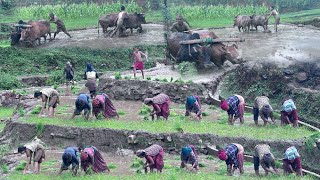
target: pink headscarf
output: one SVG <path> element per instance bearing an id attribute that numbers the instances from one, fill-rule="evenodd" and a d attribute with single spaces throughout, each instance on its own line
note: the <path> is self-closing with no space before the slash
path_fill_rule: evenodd
<path id="1" fill-rule="evenodd" d="M 220 105 L 221 109 L 225 111 L 229 110 L 229 106 L 227 102 L 228 101 L 221 101 Z"/>

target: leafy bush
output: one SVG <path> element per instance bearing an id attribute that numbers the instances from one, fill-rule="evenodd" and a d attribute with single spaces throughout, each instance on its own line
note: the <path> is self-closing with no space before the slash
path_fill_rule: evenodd
<path id="1" fill-rule="evenodd" d="M 6 73 L 0 72 L 0 89 L 4 90 L 8 90 L 17 88 L 21 88 L 22 86 L 22 85 L 18 79 L 14 76 Z"/>
<path id="2" fill-rule="evenodd" d="M 9 171 L 9 166 L 7 164 L 3 164 L 1 167 L 2 172 L 3 174 L 7 174 Z"/>
<path id="3" fill-rule="evenodd" d="M 58 70 L 54 71 L 51 73 L 46 81 L 46 84 L 52 86 L 59 84 L 61 84 L 65 82 L 65 80 L 63 76 L 63 70 Z"/>
<path id="4" fill-rule="evenodd" d="M 114 76 L 115 76 L 115 79 L 120 80 L 118 79 L 122 79 L 121 74 L 120 72 L 116 72 Z"/>

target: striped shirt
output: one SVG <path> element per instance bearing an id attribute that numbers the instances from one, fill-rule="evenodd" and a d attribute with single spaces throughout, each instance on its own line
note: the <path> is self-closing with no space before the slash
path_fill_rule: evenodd
<path id="1" fill-rule="evenodd" d="M 164 149 L 159 145 L 155 144 L 149 147 L 144 150 L 147 157 L 148 156 L 154 156 L 158 155 L 161 150 Z"/>

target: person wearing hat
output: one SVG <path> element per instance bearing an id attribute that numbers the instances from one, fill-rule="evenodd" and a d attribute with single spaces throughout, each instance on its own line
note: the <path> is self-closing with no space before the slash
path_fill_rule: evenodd
<path id="1" fill-rule="evenodd" d="M 156 115 L 158 120 L 162 115 L 163 118 L 167 120 L 170 114 L 170 97 L 167 95 L 163 93 L 160 94 L 152 98 L 146 98 L 143 103 L 149 106 L 153 106 L 153 109 L 150 115 L 152 118 L 153 121 L 154 119 L 154 115 Z"/>
<path id="2" fill-rule="evenodd" d="M 91 109 L 90 104 L 90 97 L 86 94 L 80 94 L 75 102 L 75 105 L 76 107 L 73 114 L 71 118 L 72 120 L 76 115 L 80 115 L 83 110 L 84 112 L 84 116 L 87 121 L 89 118 Z"/>
<path id="3" fill-rule="evenodd" d="M 284 175 L 287 175 L 291 173 L 296 173 L 297 176 L 302 176 L 302 170 L 301 159 L 299 154 L 297 150 L 294 146 L 291 146 L 286 149 L 283 155 L 283 163 Z"/>
<path id="4" fill-rule="evenodd" d="M 148 171 L 147 169 L 149 166 L 151 174 L 155 168 L 156 170 L 157 168 L 157 172 L 162 172 L 162 170 L 164 166 L 163 155 L 164 157 L 164 152 L 163 148 L 160 145 L 154 144 L 153 145 L 143 150 L 138 150 L 136 153 L 137 156 L 141 158 L 145 158 L 146 160 L 145 165 L 144 163 L 143 168 L 145 171 L 146 174 Z"/>
<path id="5" fill-rule="evenodd" d="M 106 118 L 112 118 L 117 117 L 119 120 L 119 116 L 116 109 L 110 99 L 109 96 L 103 93 L 103 94 L 96 95 L 92 102 L 92 112 L 94 116 L 98 119 L 98 116 L 101 111 L 102 113 L 102 115 Z"/>
<path id="6" fill-rule="evenodd" d="M 222 149 L 218 151 L 218 158 L 221 160 L 225 161 L 227 166 L 227 171 L 228 175 L 232 176 L 234 172 L 238 167 L 242 175 L 244 172 L 243 164 L 244 160 L 244 149 L 242 145 L 236 143 L 232 143 L 232 144 L 227 145 L 225 149 Z"/>
<path id="7" fill-rule="evenodd" d="M 275 166 L 275 159 L 273 155 L 270 150 L 270 146 L 266 144 L 259 144 L 255 146 L 254 151 L 253 160 L 254 158 L 254 166 L 255 174 L 258 176 L 260 176 L 259 171 L 259 167 L 261 163 L 261 167 L 265 170 L 265 174 L 268 175 L 269 171 L 271 173 L 275 172 L 274 173 L 278 174 L 278 172 Z M 271 166 L 272 167 L 274 171 L 271 170 Z"/>
<path id="8" fill-rule="evenodd" d="M 258 125 L 258 118 L 260 115 L 261 119 L 264 121 L 264 127 L 267 123 L 271 123 L 268 119 L 269 117 L 274 125 L 275 123 L 275 122 L 273 114 L 273 109 L 270 104 L 269 99 L 268 97 L 264 96 L 259 96 L 255 98 L 254 103 L 253 109 L 254 119 L 255 125 Z"/>
<path id="9" fill-rule="evenodd" d="M 18 147 L 18 153 L 25 153 L 27 158 L 27 161 L 25 167 L 23 171 L 23 174 L 26 174 L 27 169 L 28 171 L 29 165 L 31 164 L 31 160 L 33 157 L 34 165 L 34 173 L 36 174 L 40 172 L 41 170 L 41 164 L 44 159 L 45 159 L 45 155 L 44 146 L 43 148 L 44 143 L 37 137 L 35 137 L 31 142 L 26 144 L 23 146 Z"/>
<path id="10" fill-rule="evenodd" d="M 192 145 L 187 145 L 181 149 L 181 168 L 185 168 L 191 171 L 195 170 L 196 172 L 198 169 L 198 157 L 197 152 L 194 146 Z M 191 168 L 189 169 L 187 166 L 187 164 L 191 164 Z"/>
<path id="11" fill-rule="evenodd" d="M 59 94 L 56 89 L 50 88 L 45 88 L 39 91 L 38 90 L 34 92 L 34 98 L 40 98 L 41 96 L 42 103 L 42 107 L 38 116 L 41 117 L 44 112 L 45 108 L 46 110 L 47 100 L 48 102 L 48 107 L 49 105 L 48 112 L 48 117 L 54 117 L 54 113 L 55 109 L 59 103 Z"/>
<path id="12" fill-rule="evenodd" d="M 66 29 L 66 28 L 62 20 L 61 20 L 55 15 L 53 15 L 55 14 L 51 12 L 49 15 L 50 19 L 50 22 L 52 22 L 56 24 L 57 25 L 57 29 L 55 33 L 54 34 L 54 39 L 58 33 L 62 31 L 63 32 L 69 36 L 71 39 L 72 37 L 68 32 Z"/>
<path id="13" fill-rule="evenodd" d="M 182 17 L 179 15 L 177 16 L 176 17 L 176 22 L 172 24 L 171 28 L 170 26 L 170 31 L 173 32 L 185 32 L 190 30 L 190 29 L 189 25 L 185 22 L 184 22 Z"/>
<path id="14" fill-rule="evenodd" d="M 292 124 L 294 128 L 298 127 L 298 115 L 297 108 L 293 100 L 288 98 L 283 101 L 281 108 L 281 125 L 283 126 L 289 124 L 291 125 Z"/>
<path id="15" fill-rule="evenodd" d="M 59 176 L 64 170 L 68 170 L 69 166 L 72 165 L 72 170 L 73 176 L 76 176 L 77 172 L 77 171 L 79 168 L 79 161 L 78 152 L 77 148 L 73 147 L 70 147 L 66 148 L 62 156 L 62 164 L 59 172 Z"/>
<path id="16" fill-rule="evenodd" d="M 228 120 L 229 124 L 234 125 L 234 121 L 238 118 L 240 119 L 240 123 L 243 124 L 244 122 L 244 112 L 245 102 L 243 97 L 239 95 L 233 95 L 226 99 L 221 101 L 220 106 L 222 110 L 227 111 L 228 115 Z"/>

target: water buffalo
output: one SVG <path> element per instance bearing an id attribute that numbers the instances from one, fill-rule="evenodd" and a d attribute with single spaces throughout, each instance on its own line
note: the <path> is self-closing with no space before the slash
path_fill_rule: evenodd
<path id="1" fill-rule="evenodd" d="M 128 16 L 128 18 L 125 18 L 123 24 L 126 29 L 130 29 L 131 30 L 131 34 L 133 34 L 133 28 L 138 30 L 137 31 L 140 33 L 142 32 L 142 28 L 141 24 L 146 24 L 145 15 L 146 14 L 140 13 L 129 13 Z M 118 13 L 111 13 L 113 14 L 104 15 L 100 17 L 98 22 L 101 26 L 103 28 L 103 32 L 106 33 L 107 33 L 107 28 L 116 26 L 116 20 L 118 16 Z M 118 29 L 114 29 L 114 30 L 118 31 Z M 122 33 L 121 31 L 120 34 Z"/>
<path id="2" fill-rule="evenodd" d="M 26 42 L 34 46 L 35 41 L 38 40 L 38 44 L 40 45 L 40 38 L 43 37 L 45 41 L 48 34 L 49 34 L 51 40 L 50 25 L 50 21 L 40 20 L 38 21 L 30 21 L 27 23 L 33 27 L 29 28 L 28 28 L 21 31 L 21 36 L 20 41 L 22 42 Z"/>
<path id="3" fill-rule="evenodd" d="M 98 25 L 99 27 L 99 23 L 100 24 L 103 30 L 103 33 L 107 33 L 107 28 L 112 27 L 114 27 L 116 22 L 115 22 L 117 18 L 118 14 L 119 13 L 114 13 L 110 14 L 104 15 L 99 18 Z"/>
<path id="4" fill-rule="evenodd" d="M 250 15 L 251 22 L 251 26 L 256 28 L 256 32 L 258 30 L 257 28 L 258 26 L 262 26 L 264 29 L 265 32 L 268 28 L 267 25 L 268 27 L 268 20 L 266 15 L 252 15 L 251 17 Z"/>
<path id="5" fill-rule="evenodd" d="M 14 32 L 11 32 L 10 36 L 11 42 L 11 46 L 14 46 L 19 44 L 19 41 L 21 37 L 21 34 L 13 31 Z"/>
<path id="6" fill-rule="evenodd" d="M 234 22 L 234 27 L 237 26 L 239 31 L 240 33 L 241 31 L 241 29 L 245 32 L 250 30 L 251 20 L 250 16 L 240 15 L 236 16 L 235 15 Z"/>
<path id="7" fill-rule="evenodd" d="M 229 61 L 233 64 L 238 64 L 243 62 L 243 60 L 240 55 L 238 51 L 238 48 L 236 44 L 228 45 L 226 45 L 222 43 L 215 43 L 209 45 L 208 48 L 210 59 L 214 64 L 220 68 L 222 67 L 225 61 Z M 197 33 L 200 34 L 200 38 L 207 38 L 209 37 L 214 39 L 219 37 L 212 32 L 207 30 L 202 30 L 200 31 L 193 31 L 193 33 Z"/>
<path id="8" fill-rule="evenodd" d="M 183 61 L 189 61 L 196 62 L 196 64 L 198 68 L 202 68 L 213 64 L 210 61 L 210 57 L 208 53 L 209 52 L 207 47 L 206 46 L 202 46 L 198 44 L 184 45 L 180 45 L 179 43 L 180 41 L 198 39 L 200 38 L 199 34 L 192 34 L 178 32 L 174 32 L 169 35 L 168 40 L 168 48 L 170 56 L 175 58 L 176 62 L 179 63 Z"/>

